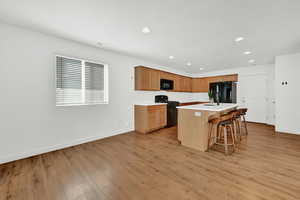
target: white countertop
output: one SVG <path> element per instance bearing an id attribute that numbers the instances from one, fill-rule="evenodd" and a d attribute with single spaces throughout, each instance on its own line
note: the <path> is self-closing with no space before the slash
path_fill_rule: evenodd
<path id="1" fill-rule="evenodd" d="M 135 105 L 143 106 L 147 106 L 160 105 L 167 105 L 167 103 L 157 103 L 145 102 L 143 103 L 135 103 Z"/>
<path id="2" fill-rule="evenodd" d="M 181 109 L 187 109 L 196 110 L 209 111 L 218 112 L 223 111 L 225 110 L 234 108 L 238 106 L 238 104 L 228 103 L 220 103 L 220 105 L 214 104 L 214 106 L 207 106 L 204 104 L 200 104 L 185 106 L 179 106 L 176 108 Z"/>
<path id="3" fill-rule="evenodd" d="M 210 102 L 207 100 L 192 100 L 190 101 L 179 101 L 179 103 L 187 103 L 200 102 Z"/>

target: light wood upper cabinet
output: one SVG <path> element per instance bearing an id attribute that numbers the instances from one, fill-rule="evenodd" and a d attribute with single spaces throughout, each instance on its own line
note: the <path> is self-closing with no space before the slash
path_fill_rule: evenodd
<path id="1" fill-rule="evenodd" d="M 136 66 L 135 69 L 135 90 L 143 90 L 156 91 L 160 90 L 160 79 L 174 80 L 174 87 L 173 92 L 208 92 L 210 83 L 218 82 L 233 81 L 238 81 L 238 75 L 236 74 L 219 76 L 199 78 L 192 78 L 163 71 L 149 68 L 142 66 Z"/>
<path id="2" fill-rule="evenodd" d="M 208 92 L 209 90 L 209 79 L 207 78 L 193 78 L 192 81 L 192 92 Z"/>
<path id="3" fill-rule="evenodd" d="M 238 76 L 237 74 L 233 74 L 231 75 L 216 76 L 212 77 L 207 77 L 209 81 L 209 83 L 222 82 L 230 81 L 234 81 L 234 82 L 238 81 Z"/>
<path id="4" fill-rule="evenodd" d="M 156 70 L 150 70 L 150 86 L 151 88 L 156 90 L 160 90 L 160 72 Z"/>
<path id="5" fill-rule="evenodd" d="M 219 76 L 214 76 L 216 77 L 207 77 L 208 85 L 211 83 L 220 82 L 224 81 L 223 80 L 223 77 Z"/>
<path id="6" fill-rule="evenodd" d="M 233 81 L 238 81 L 238 76 L 237 74 L 233 74 L 231 75 L 216 76 L 212 77 L 198 78 L 193 78 L 192 83 L 192 92 L 208 92 L 209 90 L 210 83 L 220 82 Z"/>
<path id="7" fill-rule="evenodd" d="M 135 67 L 135 90 L 149 90 L 151 91 L 160 90 L 160 79 L 174 80 L 174 89 L 171 91 L 178 92 L 191 92 L 192 85 L 191 80 L 192 82 L 192 78 L 179 75 L 171 73 L 153 69 L 141 66 L 137 66 L 139 67 Z"/>
<path id="8" fill-rule="evenodd" d="M 183 90 L 181 91 L 186 92 L 192 92 L 192 78 L 186 77 L 184 77 L 182 81 L 183 81 L 182 86 L 183 84 Z"/>
<path id="9" fill-rule="evenodd" d="M 150 90 L 154 91 L 156 90 L 160 90 L 160 71 L 144 67 L 140 66 L 142 67 L 136 67 L 135 70 L 135 90 Z"/>
<path id="10" fill-rule="evenodd" d="M 178 76 L 175 78 L 174 87 L 174 91 L 179 92 L 181 92 L 183 89 L 183 77 L 182 76 Z"/>
<path id="11" fill-rule="evenodd" d="M 171 80 L 175 81 L 176 77 L 176 75 L 168 72 L 160 71 L 160 78 L 163 79 Z"/>
<path id="12" fill-rule="evenodd" d="M 174 84 L 174 91 L 179 92 L 191 92 L 192 90 L 192 78 L 179 75 L 176 75 L 175 81 Z"/>
<path id="13" fill-rule="evenodd" d="M 238 80 L 238 74 L 232 74 L 234 75 L 229 75 L 223 76 L 223 81 L 225 82 L 226 81 L 230 81 L 237 82 Z"/>

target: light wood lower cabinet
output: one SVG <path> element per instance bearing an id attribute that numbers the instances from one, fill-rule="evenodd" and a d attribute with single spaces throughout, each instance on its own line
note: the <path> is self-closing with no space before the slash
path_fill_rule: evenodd
<path id="1" fill-rule="evenodd" d="M 136 131 L 142 133 L 148 133 L 157 130 L 166 126 L 167 124 L 167 105 L 153 105 L 149 106 L 139 105 L 135 105 L 134 110 L 135 130 Z"/>

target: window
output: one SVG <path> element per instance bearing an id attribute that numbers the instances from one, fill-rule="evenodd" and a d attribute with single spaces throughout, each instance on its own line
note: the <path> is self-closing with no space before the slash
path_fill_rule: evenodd
<path id="1" fill-rule="evenodd" d="M 108 65 L 79 59 L 70 58 L 61 56 L 56 56 L 56 106 L 66 106 L 100 104 L 108 103 L 108 73 L 107 66 Z"/>

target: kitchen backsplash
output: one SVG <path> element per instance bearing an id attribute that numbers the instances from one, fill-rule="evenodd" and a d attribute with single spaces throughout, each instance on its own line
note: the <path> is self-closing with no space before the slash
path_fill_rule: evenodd
<path id="1" fill-rule="evenodd" d="M 175 92 L 157 91 L 134 91 L 134 95 L 135 103 L 148 102 L 154 102 L 154 97 L 157 95 L 167 95 L 169 99 L 169 101 L 190 102 L 188 101 L 208 101 L 208 97 L 207 93 L 191 93 Z"/>

